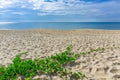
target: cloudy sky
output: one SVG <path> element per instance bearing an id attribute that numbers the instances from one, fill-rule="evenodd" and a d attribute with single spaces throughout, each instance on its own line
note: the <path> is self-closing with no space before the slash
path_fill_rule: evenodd
<path id="1" fill-rule="evenodd" d="M 5 22 L 22 21 L 34 21 L 51 22 L 97 22 L 104 22 L 108 21 L 113 22 L 120 22 L 120 0 L 0 0 L 0 22 Z"/>

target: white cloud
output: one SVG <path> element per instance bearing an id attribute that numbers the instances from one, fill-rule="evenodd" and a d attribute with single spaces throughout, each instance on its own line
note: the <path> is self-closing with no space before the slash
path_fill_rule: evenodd
<path id="1" fill-rule="evenodd" d="M 119 12 L 120 11 L 119 8 L 120 6 L 118 2 L 120 0 L 116 1 L 113 1 L 115 0 L 106 2 L 98 3 L 86 2 L 78 0 L 57 0 L 59 1 L 52 0 L 52 2 L 46 2 L 43 0 L 29 0 L 30 3 L 33 4 L 31 8 L 35 10 L 39 10 L 40 11 L 39 15 L 47 14 L 54 15 L 60 15 L 73 14 L 88 15 L 88 16 L 91 15 L 97 15 L 95 16 L 99 15 L 97 16 L 102 15 L 106 15 L 111 14 L 113 13 L 113 9 L 115 14 L 115 12 Z"/>
<path id="2" fill-rule="evenodd" d="M 12 1 L 0 0 L 0 8 L 5 8 L 12 4 Z"/>
<path id="3" fill-rule="evenodd" d="M 119 0 L 112 0 L 107 2 L 99 3 L 86 2 L 78 0 L 52 0 L 49 2 L 46 1 L 48 0 L 0 0 L 0 8 L 2 9 L 13 8 L 17 7 L 18 8 L 28 8 L 30 9 L 39 11 L 40 12 L 36 14 L 43 15 L 62 15 L 73 14 L 77 14 L 89 16 L 94 15 L 94 16 L 105 15 L 115 14 L 120 13 L 120 8 L 119 10 L 120 5 L 119 4 Z M 18 12 L 17 14 L 19 14 Z"/>
<path id="4" fill-rule="evenodd" d="M 4 9 L 8 8 L 12 8 L 19 7 L 26 6 L 28 2 L 27 0 L 0 0 L 0 6 L 1 10 L 3 7 Z M 26 3 L 26 1 L 27 1 L 27 2 Z"/>
<path id="5" fill-rule="evenodd" d="M 0 10 L 1 15 L 2 13 L 11 12 L 11 10 Z"/>
<path id="6" fill-rule="evenodd" d="M 12 14 L 21 15 L 25 15 L 27 13 L 23 12 L 12 12 Z"/>
<path id="7" fill-rule="evenodd" d="M 50 12 L 48 11 L 53 11 L 58 10 L 63 8 L 64 6 L 62 2 L 53 2 L 55 1 L 51 2 L 46 2 L 43 0 L 29 0 L 29 2 L 33 4 L 32 8 L 36 10 L 39 10 L 47 12 L 47 11 Z"/>

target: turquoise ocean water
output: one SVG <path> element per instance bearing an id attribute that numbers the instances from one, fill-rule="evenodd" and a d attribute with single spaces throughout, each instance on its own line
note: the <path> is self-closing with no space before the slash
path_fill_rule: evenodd
<path id="1" fill-rule="evenodd" d="M 120 30 L 120 22 L 0 22 L 0 30 L 10 30 L 8 29 L 12 30 L 10 29 L 14 30 L 29 29 L 43 28 L 47 29 L 51 29 L 66 30 L 81 29 L 99 29 L 114 30 Z"/>

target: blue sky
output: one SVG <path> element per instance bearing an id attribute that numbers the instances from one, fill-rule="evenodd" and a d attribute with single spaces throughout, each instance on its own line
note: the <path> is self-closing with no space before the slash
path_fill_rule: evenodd
<path id="1" fill-rule="evenodd" d="M 120 22 L 120 4 L 119 6 L 120 0 L 0 0 L 0 22 L 4 22 L 25 21 L 33 21 L 50 22 L 109 22 L 107 21 L 114 22 Z"/>

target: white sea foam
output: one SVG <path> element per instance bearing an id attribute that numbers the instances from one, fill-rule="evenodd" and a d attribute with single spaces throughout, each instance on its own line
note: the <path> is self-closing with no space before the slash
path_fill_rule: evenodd
<path id="1" fill-rule="evenodd" d="M 13 29 L 4 28 L 0 28 L 0 30 L 11 30 Z"/>
<path id="2" fill-rule="evenodd" d="M 17 22 L 0 22 L 0 24 L 12 24 Z"/>

